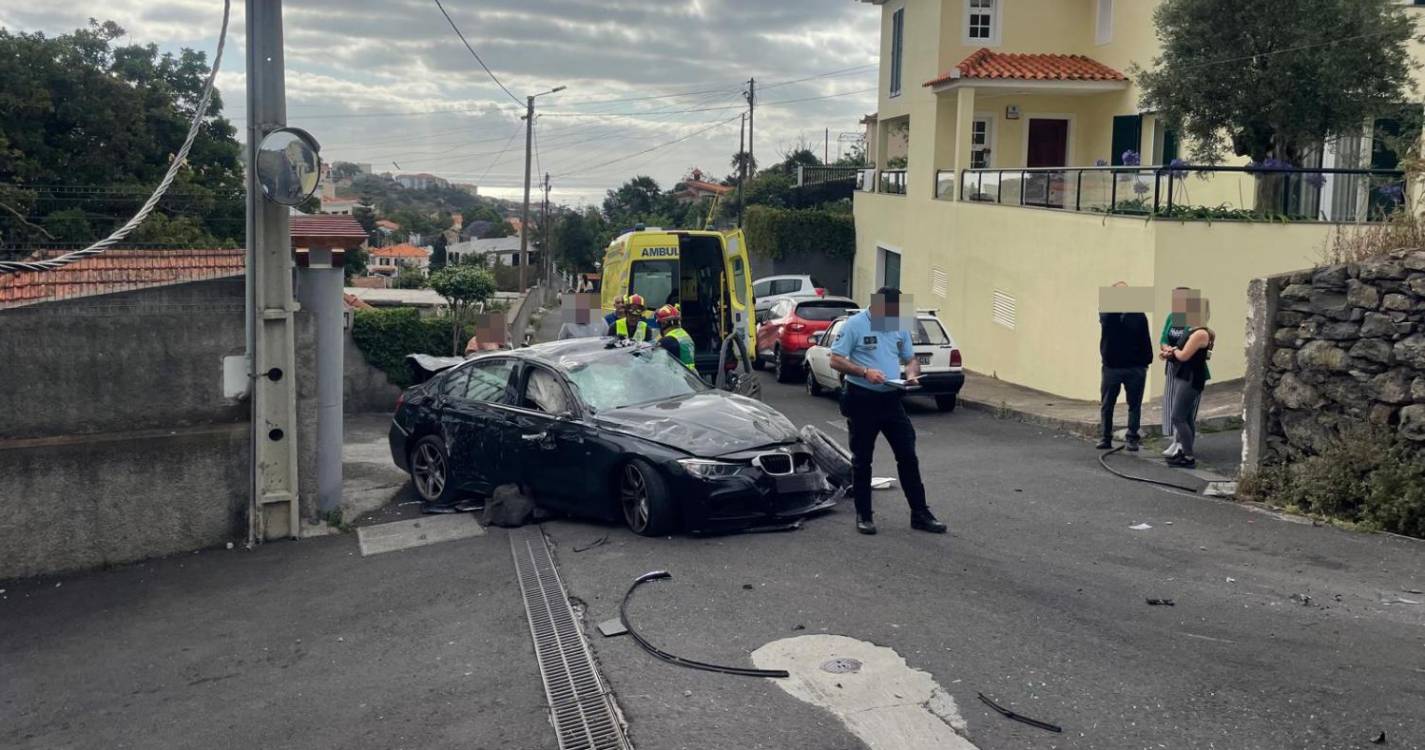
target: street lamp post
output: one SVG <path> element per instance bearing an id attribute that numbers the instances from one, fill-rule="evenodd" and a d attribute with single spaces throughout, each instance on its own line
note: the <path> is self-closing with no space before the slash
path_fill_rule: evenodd
<path id="1" fill-rule="evenodd" d="M 526 127 L 526 138 L 523 201 L 520 235 L 519 272 L 519 293 L 527 293 L 526 278 L 526 269 L 528 265 L 527 249 L 528 245 L 531 168 L 532 144 L 532 128 L 534 117 L 534 101 L 536 97 L 561 92 L 567 87 L 562 85 L 545 92 L 527 97 Z"/>

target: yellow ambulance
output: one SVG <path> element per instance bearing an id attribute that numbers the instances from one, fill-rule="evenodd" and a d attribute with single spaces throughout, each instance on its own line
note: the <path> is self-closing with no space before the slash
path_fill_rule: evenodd
<path id="1" fill-rule="evenodd" d="M 613 311 L 615 298 L 641 294 L 650 313 L 665 304 L 680 304 L 684 330 L 694 339 L 698 371 L 711 381 L 716 374 L 724 340 L 735 332 L 748 353 L 755 352 L 755 317 L 750 268 L 745 238 L 741 229 L 728 232 L 647 228 L 641 226 L 614 239 L 607 248 L 602 263 L 601 302 L 606 313 Z"/>

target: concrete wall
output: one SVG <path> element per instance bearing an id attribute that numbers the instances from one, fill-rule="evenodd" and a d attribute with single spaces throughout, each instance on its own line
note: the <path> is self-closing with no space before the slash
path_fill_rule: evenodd
<path id="1" fill-rule="evenodd" d="M 1249 468 L 1318 453 L 1357 426 L 1370 425 L 1396 431 L 1408 439 L 1425 445 L 1425 252 L 1415 252 L 1353 264 L 1332 266 L 1259 280 L 1254 285 L 1254 319 L 1260 321 L 1249 353 L 1254 363 L 1254 377 L 1248 379 L 1246 454 Z"/>
<path id="2" fill-rule="evenodd" d="M 235 277 L 0 311 L 0 413 L 6 414 L 0 432 L 0 579 L 112 564 L 247 539 L 248 469 L 248 404 L 223 398 L 222 358 L 244 351 L 243 280 Z M 297 320 L 299 480 L 304 517 L 314 514 L 316 401 L 314 394 L 312 330 L 305 312 Z"/>
<path id="3" fill-rule="evenodd" d="M 857 300 L 865 303 L 876 284 L 877 251 L 881 246 L 902 253 L 901 286 L 922 307 L 937 307 L 962 350 L 967 368 L 1056 395 L 1085 399 L 1097 399 L 1099 375 L 1097 309 L 1097 289 L 1121 280 L 1135 286 L 1154 286 L 1156 303 L 1149 322 L 1155 334 L 1170 311 L 1171 290 L 1178 285 L 1199 288 L 1212 302 L 1213 326 L 1219 336 L 1211 368 L 1216 381 L 1243 377 L 1246 367 L 1244 352 L 1248 284 L 1251 279 L 1311 266 L 1322 254 L 1335 226 L 1319 224 L 1271 224 L 1150 221 L 1064 211 L 943 201 L 922 197 L 859 193 L 855 198 L 857 249 L 854 274 Z M 1013 330 L 992 320 L 996 291 L 1014 299 L 1016 321 Z M 946 297 L 932 292 L 937 272 L 946 276 Z M 1161 375 L 1152 367 L 1149 392 L 1161 393 Z"/>
<path id="4" fill-rule="evenodd" d="M 823 255 L 795 254 L 776 260 L 753 253 L 750 260 L 753 280 L 774 275 L 810 275 L 827 289 L 827 293 L 833 295 L 850 295 L 854 263 L 850 258 L 834 258 Z"/>
<path id="5" fill-rule="evenodd" d="M 393 412 L 401 389 L 389 381 L 384 372 L 370 365 L 365 359 L 348 329 L 345 333 L 344 350 L 344 390 L 343 409 L 345 414 L 356 414 L 378 412 Z"/>

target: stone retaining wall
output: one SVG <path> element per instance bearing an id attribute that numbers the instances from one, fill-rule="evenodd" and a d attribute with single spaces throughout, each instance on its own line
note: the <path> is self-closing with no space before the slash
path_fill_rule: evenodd
<path id="1" fill-rule="evenodd" d="M 1402 436 L 1425 445 L 1425 251 L 1414 251 L 1354 264 L 1338 265 L 1265 279 L 1256 304 L 1262 336 L 1250 337 L 1248 360 L 1261 368 L 1259 377 L 1249 379 L 1261 392 L 1248 398 L 1249 408 L 1261 411 L 1255 428 L 1249 414 L 1249 448 L 1254 441 L 1259 450 L 1258 461 L 1288 460 L 1319 452 L 1353 425 L 1372 424 L 1398 431 Z"/>

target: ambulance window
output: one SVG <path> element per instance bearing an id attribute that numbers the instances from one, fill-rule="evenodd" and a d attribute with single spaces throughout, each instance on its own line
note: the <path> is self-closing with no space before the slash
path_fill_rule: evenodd
<path id="1" fill-rule="evenodd" d="M 741 256 L 734 256 L 732 260 L 734 298 L 746 306 L 749 301 L 742 298 L 746 295 L 747 276 L 746 269 L 743 260 Z"/>
<path id="2" fill-rule="evenodd" d="M 641 260 L 631 264 L 629 287 L 629 293 L 642 295 L 649 309 L 654 309 L 666 303 L 678 288 L 676 281 L 678 260 Z"/>

